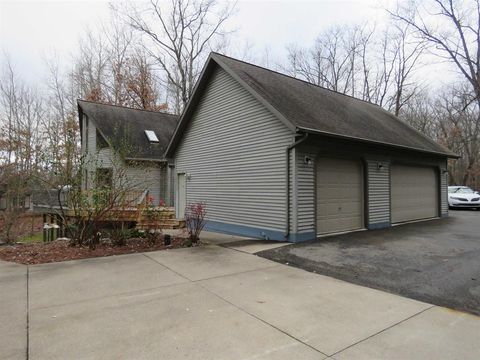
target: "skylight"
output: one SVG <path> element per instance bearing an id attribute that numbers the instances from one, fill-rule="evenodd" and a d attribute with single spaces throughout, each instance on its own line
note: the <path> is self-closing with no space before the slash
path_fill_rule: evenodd
<path id="1" fill-rule="evenodd" d="M 157 136 L 154 131 L 150 130 L 145 130 L 145 133 L 147 137 L 150 142 L 154 142 L 158 143 L 159 141 L 158 137 Z"/>

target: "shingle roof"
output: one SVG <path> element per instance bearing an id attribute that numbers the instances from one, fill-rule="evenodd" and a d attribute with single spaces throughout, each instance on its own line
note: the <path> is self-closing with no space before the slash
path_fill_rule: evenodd
<path id="1" fill-rule="evenodd" d="M 178 121 L 178 116 L 160 112 L 148 111 L 81 100 L 78 100 L 79 109 L 94 121 L 101 134 L 113 145 L 118 143 L 121 138 L 126 142 L 125 150 L 127 159 L 163 160 L 164 154 Z M 153 130 L 157 135 L 159 143 L 151 143 L 145 134 L 145 130 Z"/>
<path id="2" fill-rule="evenodd" d="M 454 153 L 440 145 L 379 106 L 362 100 L 317 86 L 301 80 L 264 68 L 215 53 L 211 53 L 206 69 L 214 62 L 228 72 L 265 104 L 269 107 L 293 129 L 346 138 L 358 141 L 364 141 L 448 156 L 457 157 Z M 175 147 L 177 139 L 173 138 L 170 147 Z M 179 129 L 184 128 L 182 123 Z"/>
<path id="3" fill-rule="evenodd" d="M 342 136 L 430 152 L 454 156 L 454 153 L 440 145 L 379 106 L 359 99 L 323 88 L 295 78 L 238 60 L 215 53 L 212 58 L 225 65 L 288 120 L 299 129 L 318 131 L 323 133 Z"/>

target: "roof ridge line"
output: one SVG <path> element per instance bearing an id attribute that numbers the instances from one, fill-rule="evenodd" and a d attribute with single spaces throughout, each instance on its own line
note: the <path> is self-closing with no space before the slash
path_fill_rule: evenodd
<path id="1" fill-rule="evenodd" d="M 370 101 L 358 98 L 351 95 L 340 92 L 315 84 L 303 79 L 294 77 L 278 71 L 274 70 L 252 63 L 242 60 L 237 59 L 233 57 L 216 52 L 212 52 L 212 54 L 218 55 L 244 64 L 252 66 L 286 77 L 290 79 L 299 81 L 312 86 L 331 92 L 335 94 L 342 95 L 352 99 L 364 102 L 368 104 L 376 106 L 381 108 L 381 106 L 377 104 Z"/>
<path id="2" fill-rule="evenodd" d="M 86 100 L 78 98 L 76 103 L 80 102 L 84 102 L 92 104 L 102 105 L 120 108 L 126 109 L 139 111 L 148 112 L 159 114 L 168 115 L 172 116 L 179 117 L 180 115 L 168 113 L 163 111 L 159 111 L 143 109 L 134 108 L 132 107 L 119 105 L 111 104 L 100 102 L 88 100 Z"/>

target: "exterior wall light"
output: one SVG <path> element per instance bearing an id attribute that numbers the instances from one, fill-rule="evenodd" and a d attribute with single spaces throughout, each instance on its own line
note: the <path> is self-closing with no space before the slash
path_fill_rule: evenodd
<path id="1" fill-rule="evenodd" d="M 309 165 L 311 165 L 313 162 L 312 158 L 308 156 L 304 156 L 304 164 Z"/>

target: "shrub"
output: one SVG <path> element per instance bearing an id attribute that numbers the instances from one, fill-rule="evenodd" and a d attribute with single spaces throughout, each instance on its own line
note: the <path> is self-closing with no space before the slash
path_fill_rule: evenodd
<path id="1" fill-rule="evenodd" d="M 130 232 L 131 238 L 144 238 L 146 237 L 146 233 L 145 231 L 134 228 L 135 229 L 131 229 Z"/>
<path id="2" fill-rule="evenodd" d="M 115 228 L 107 231 L 107 234 L 109 238 L 114 246 L 125 246 L 128 239 L 132 237 L 131 230 L 129 229 L 119 228 Z"/>
<path id="3" fill-rule="evenodd" d="M 192 242 L 191 240 L 187 238 L 188 239 L 186 239 L 182 242 L 182 246 L 186 247 L 190 247 L 192 246 Z"/>
<path id="4" fill-rule="evenodd" d="M 152 196 L 148 196 L 146 200 L 146 205 L 143 211 L 144 215 L 151 221 L 155 221 L 158 220 L 159 215 L 159 211 L 153 203 L 153 198 Z"/>
<path id="5" fill-rule="evenodd" d="M 161 239 L 162 235 L 162 233 L 161 231 L 157 231 L 153 229 L 151 229 L 146 232 L 146 237 L 147 241 L 150 246 L 154 246 L 157 242 L 157 241 Z"/>
<path id="6" fill-rule="evenodd" d="M 204 227 L 206 222 L 205 218 L 206 212 L 206 204 L 203 202 L 196 203 L 192 203 L 187 206 L 185 213 L 185 219 L 186 227 L 188 235 L 188 239 L 194 244 L 198 242 L 200 238 L 200 234 Z"/>

